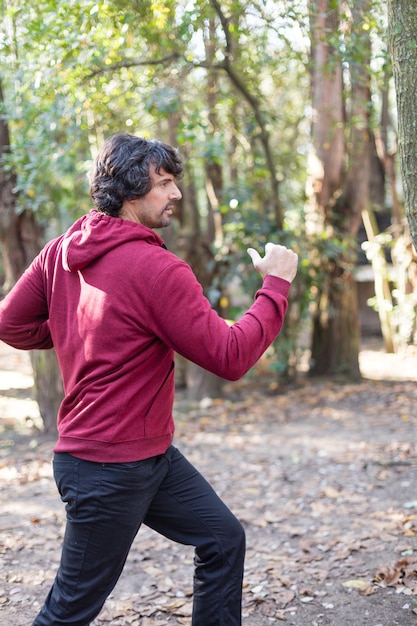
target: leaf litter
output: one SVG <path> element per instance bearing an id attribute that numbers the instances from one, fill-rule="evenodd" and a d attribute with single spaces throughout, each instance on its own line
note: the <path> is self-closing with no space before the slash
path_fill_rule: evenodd
<path id="1" fill-rule="evenodd" d="M 177 428 L 176 443 L 208 479 L 246 527 L 247 551 L 243 598 L 244 626 L 264 626 L 281 623 L 297 626 L 406 626 L 417 623 L 417 503 L 415 490 L 417 466 L 417 387 L 412 375 L 393 378 L 392 362 L 382 379 L 367 377 L 357 384 L 305 378 L 292 387 L 277 388 L 263 370 L 227 387 L 226 399 L 190 405 L 179 393 L 175 409 Z M 59 549 L 64 527 L 64 514 L 53 482 L 50 462 L 52 443 L 37 432 L 34 416 L 13 415 L 13 390 L 0 391 L 0 408 L 5 397 L 9 403 L 6 415 L 0 415 L 0 467 L 1 491 L 0 544 L 3 585 L 0 589 L 0 620 L 9 626 L 29 626 L 40 607 L 52 581 L 59 562 Z M 134 543 L 122 577 L 93 626 L 177 626 L 191 624 L 193 556 L 192 548 L 176 545 L 143 526 Z M 16 372 L 22 363 L 14 354 Z M 22 394 L 20 389 L 18 410 L 22 412 Z M 32 402 L 31 389 L 27 388 L 27 402 Z M 378 373 L 382 362 L 378 356 Z"/>

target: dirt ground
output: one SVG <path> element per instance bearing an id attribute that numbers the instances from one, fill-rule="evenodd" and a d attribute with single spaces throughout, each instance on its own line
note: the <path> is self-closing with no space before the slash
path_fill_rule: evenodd
<path id="1" fill-rule="evenodd" d="M 229 386 L 227 400 L 203 403 L 189 407 L 179 395 L 176 405 L 177 445 L 202 471 L 243 523 L 247 534 L 247 552 L 244 591 L 244 626 L 267 626 L 280 623 L 295 626 L 417 626 L 417 354 L 385 355 L 380 346 L 366 347 L 360 357 L 363 381 L 355 385 L 303 378 L 294 387 L 275 390 L 266 376 L 253 376 Z M 51 451 L 53 443 L 38 433 L 39 417 L 32 396 L 32 379 L 27 355 L 0 346 L 0 565 L 0 623 L 5 626 L 30 626 L 55 576 L 65 516 L 51 476 Z M 124 573 L 93 626 L 169 626 L 190 624 L 192 593 L 192 549 L 172 543 L 143 527 L 133 546 Z"/>

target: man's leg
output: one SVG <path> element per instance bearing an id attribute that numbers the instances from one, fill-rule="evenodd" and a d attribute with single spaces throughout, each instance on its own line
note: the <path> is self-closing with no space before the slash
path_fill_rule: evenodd
<path id="1" fill-rule="evenodd" d="M 151 504 L 144 523 L 166 537 L 181 543 L 195 546 L 194 606 L 192 622 L 193 626 L 241 626 L 241 611 L 242 589 L 245 547 L 245 535 L 241 524 L 217 495 L 209 484 L 178 450 L 172 447 L 167 454 L 171 464 L 168 472 Z"/>
<path id="2" fill-rule="evenodd" d="M 135 463 L 111 464 L 92 463 L 75 458 L 67 454 L 56 454 L 54 460 L 54 475 L 62 500 L 66 503 L 67 519 L 60 566 L 55 580 L 43 607 L 32 626 L 88 626 L 99 613 L 107 597 L 114 587 L 122 571 L 130 548 L 152 500 L 169 468 L 169 464 L 163 455 Z"/>

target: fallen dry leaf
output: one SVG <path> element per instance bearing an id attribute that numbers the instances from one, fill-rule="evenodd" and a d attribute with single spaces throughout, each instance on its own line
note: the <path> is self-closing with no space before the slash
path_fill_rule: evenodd
<path id="1" fill-rule="evenodd" d="M 268 380 L 254 376 L 226 388 L 226 398 L 190 406 L 180 394 L 175 407 L 176 444 L 202 472 L 242 522 L 247 533 L 247 555 L 243 594 L 244 624 L 248 626 L 269 626 L 276 622 L 345 625 L 346 597 L 348 593 L 364 596 L 349 604 L 351 624 L 363 624 L 363 610 L 375 616 L 384 614 L 387 624 L 414 625 L 413 602 L 416 588 L 415 539 L 417 535 L 416 487 L 417 445 L 415 438 L 417 387 L 413 381 L 364 380 L 357 384 L 307 378 L 292 387 L 272 386 L 278 393 L 268 393 Z M 12 420 L 0 420 L 0 466 L 1 484 L 0 549 L 3 586 L 0 601 L 2 623 L 13 626 L 31 623 L 46 594 L 59 562 L 59 546 L 63 534 L 65 513 L 53 482 L 50 461 L 53 442 L 45 441 L 32 432 L 21 435 Z M 93 626 L 190 626 L 192 605 L 193 548 L 174 544 L 144 526 L 134 543 L 122 577 Z M 380 581 L 371 581 L 374 570 Z"/>
<path id="2" fill-rule="evenodd" d="M 417 595 L 417 557 L 402 558 L 393 566 L 383 566 L 377 571 L 374 577 L 374 582 L 383 587 L 394 587 L 397 589 L 404 587 L 410 590 L 413 595 Z"/>

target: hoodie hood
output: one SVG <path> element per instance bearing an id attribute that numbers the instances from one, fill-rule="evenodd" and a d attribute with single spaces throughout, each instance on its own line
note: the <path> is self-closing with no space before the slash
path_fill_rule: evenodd
<path id="1" fill-rule="evenodd" d="M 62 262 L 64 270 L 71 272 L 81 270 L 116 247 L 129 241 L 144 240 L 148 243 L 159 246 L 163 246 L 163 240 L 159 235 L 149 228 L 131 221 L 116 217 L 112 217 L 101 213 L 93 209 L 90 213 L 77 220 L 63 236 L 62 245 Z"/>

